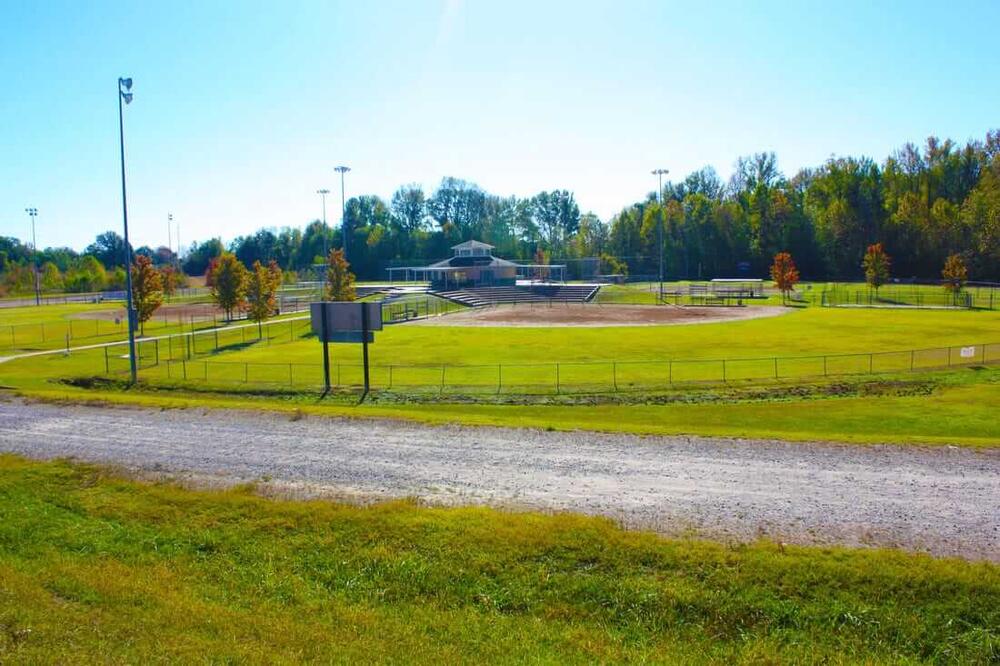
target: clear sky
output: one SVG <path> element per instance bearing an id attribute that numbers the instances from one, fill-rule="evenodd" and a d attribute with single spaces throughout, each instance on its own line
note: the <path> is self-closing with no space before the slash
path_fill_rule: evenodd
<path id="1" fill-rule="evenodd" d="M 400 183 L 420 182 L 429 193 L 446 174 L 462 177 L 494 193 L 527 196 L 547 188 L 574 190 L 582 209 L 607 217 L 656 187 L 650 169 L 663 166 L 679 177 L 708 164 L 727 177 L 737 156 L 773 149 L 785 173 L 820 164 L 833 154 L 868 155 L 880 160 L 906 141 L 921 142 L 930 134 L 966 141 L 1000 125 L 1000 2 L 639 2 L 435 0 L 320 2 L 101 2 L 0 0 L 0 234 L 26 238 L 30 225 L 24 207 L 38 207 L 38 245 L 86 246 L 100 231 L 121 228 L 116 82 L 119 74 L 134 77 L 135 102 L 125 109 L 130 218 L 134 244 L 165 245 L 167 211 L 174 213 L 184 244 L 218 235 L 227 240 L 261 227 L 302 226 L 321 215 L 317 188 L 331 188 L 328 220 L 339 221 L 339 186 L 333 166 L 348 164 L 347 195 L 372 192 L 387 198 Z"/>

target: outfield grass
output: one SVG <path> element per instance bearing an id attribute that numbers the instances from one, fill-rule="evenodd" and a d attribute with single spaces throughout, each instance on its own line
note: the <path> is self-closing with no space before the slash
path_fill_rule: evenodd
<path id="1" fill-rule="evenodd" d="M 398 501 L 364 508 L 327 503 L 264 500 L 244 490 L 199 492 L 127 481 L 92 466 L 31 462 L 5 455 L 0 460 L 0 655 L 3 662 L 89 663 L 169 661 L 282 663 L 307 661 L 567 663 L 633 661 L 702 663 L 741 662 L 994 663 L 1000 655 L 1000 571 L 994 566 L 894 552 L 781 546 L 765 542 L 747 546 L 729 546 L 622 531 L 606 520 L 569 515 L 510 514 L 482 508 L 429 509 Z"/>
<path id="2" fill-rule="evenodd" d="M 403 325 L 390 327 L 379 333 L 371 349 L 372 361 L 379 364 L 456 364 L 539 363 L 584 361 L 749 358 L 759 357 L 889 351 L 963 344 L 1000 342 L 1000 312 L 974 311 L 883 310 L 819 308 L 789 308 L 787 315 L 713 324 L 665 326 L 512 328 Z M 281 346 L 280 361 L 318 363 L 318 345 L 313 338 Z M 226 356 L 233 361 L 262 362 L 275 359 L 276 349 L 257 346 Z M 354 346 L 337 345 L 333 357 L 357 360 L 358 351 Z"/>

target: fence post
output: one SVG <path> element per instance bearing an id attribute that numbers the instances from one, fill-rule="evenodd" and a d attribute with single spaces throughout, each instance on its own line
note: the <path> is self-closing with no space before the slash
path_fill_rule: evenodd
<path id="1" fill-rule="evenodd" d="M 724 383 L 726 383 L 727 379 L 726 366 L 726 360 L 722 358 L 722 378 Z"/>
<path id="2" fill-rule="evenodd" d="M 290 362 L 288 365 L 289 379 L 289 383 L 290 387 L 294 385 L 293 382 L 293 370 L 292 365 Z"/>
<path id="3" fill-rule="evenodd" d="M 498 371 L 498 375 L 497 394 L 499 395 L 501 391 L 502 387 L 502 364 L 498 364 L 497 367 Z"/>
<path id="4" fill-rule="evenodd" d="M 393 367 L 390 363 L 389 368 L 389 378 L 388 389 L 391 390 L 393 385 Z"/>
<path id="5" fill-rule="evenodd" d="M 440 389 L 439 393 L 443 393 L 444 386 L 445 380 L 446 366 L 442 364 L 441 372 Z"/>
<path id="6" fill-rule="evenodd" d="M 159 340 L 154 338 L 154 345 L 155 361 L 154 365 L 157 366 L 159 365 Z"/>
<path id="7" fill-rule="evenodd" d="M 672 360 L 671 358 L 668 362 L 668 384 L 672 385 Z"/>
<path id="8" fill-rule="evenodd" d="M 181 360 L 182 364 L 182 370 L 183 378 L 186 382 L 187 378 L 186 365 L 186 359 L 182 356 Z"/>
<path id="9" fill-rule="evenodd" d="M 110 374 L 109 366 L 109 362 L 108 347 L 106 346 L 104 347 L 105 369 L 105 373 L 106 375 Z"/>
<path id="10" fill-rule="evenodd" d="M 613 377 L 613 387 L 615 392 L 619 391 L 618 390 L 617 381 L 617 374 L 616 367 L 617 363 L 613 361 L 612 363 Z"/>
<path id="11" fill-rule="evenodd" d="M 560 364 L 556 362 L 555 366 L 556 370 L 556 391 L 558 395 L 560 392 Z M 551 308 L 551 303 L 550 306 Z"/>

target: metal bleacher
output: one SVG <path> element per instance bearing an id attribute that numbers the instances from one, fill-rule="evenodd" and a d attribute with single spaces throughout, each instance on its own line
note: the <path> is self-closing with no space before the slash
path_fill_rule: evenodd
<path id="1" fill-rule="evenodd" d="M 478 287 L 447 291 L 430 291 L 431 294 L 471 307 L 508 304 L 527 303 L 573 302 L 582 303 L 590 301 L 598 291 L 600 285 L 533 285 L 529 286 L 512 286 Z"/>

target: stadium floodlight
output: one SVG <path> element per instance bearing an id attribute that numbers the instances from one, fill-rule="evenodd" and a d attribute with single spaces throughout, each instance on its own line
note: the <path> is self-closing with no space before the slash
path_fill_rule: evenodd
<path id="1" fill-rule="evenodd" d="M 342 248 L 345 260 L 347 259 L 348 249 L 348 234 L 346 224 L 346 213 L 344 181 L 344 174 L 351 171 L 351 167 L 341 165 L 334 168 L 334 171 L 339 173 L 341 178 L 342 208 L 342 236 L 343 234 Z"/>
<path id="2" fill-rule="evenodd" d="M 322 201 L 322 217 L 323 231 L 324 253 L 324 261 L 328 260 L 329 253 L 328 240 L 328 230 L 326 212 L 326 195 L 330 193 L 330 190 L 323 188 L 316 191 L 317 194 L 321 195 Z"/>
<path id="3" fill-rule="evenodd" d="M 41 306 L 40 295 L 40 282 L 38 266 L 37 246 L 35 228 L 35 220 L 38 214 L 38 208 L 30 207 L 25 209 L 31 220 L 32 246 L 32 263 L 34 278 L 35 295 L 36 301 L 36 306 Z"/>
<path id="4" fill-rule="evenodd" d="M 662 183 L 662 176 L 669 173 L 669 169 L 658 168 L 651 171 L 651 175 L 656 175 L 658 179 L 657 200 L 660 205 L 658 213 L 659 220 L 658 229 L 659 260 L 658 264 L 659 280 L 659 297 L 662 302 L 663 297 L 663 281 L 664 277 L 663 262 L 664 257 L 663 238 L 663 213 L 662 206 L 663 202 Z"/>
<path id="5" fill-rule="evenodd" d="M 118 83 L 121 173 L 124 237 L 124 250 L 126 286 L 126 301 L 128 325 L 129 354 L 130 366 L 130 378 L 133 385 L 137 382 L 137 367 L 135 338 L 136 316 L 133 300 L 133 289 L 131 273 L 132 263 L 132 249 L 129 241 L 126 184 L 123 119 L 123 102 L 128 105 L 132 100 L 132 93 L 128 92 L 132 86 L 132 79 L 119 77 Z"/>

